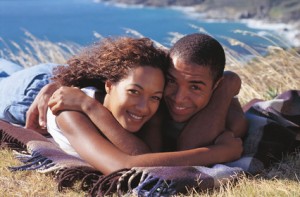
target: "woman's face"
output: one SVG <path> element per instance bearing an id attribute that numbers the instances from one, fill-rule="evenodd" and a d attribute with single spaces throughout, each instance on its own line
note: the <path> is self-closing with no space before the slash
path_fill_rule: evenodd
<path id="1" fill-rule="evenodd" d="M 160 69 L 147 66 L 140 66 L 129 72 L 128 76 L 116 83 L 112 83 L 109 81 L 106 82 L 106 94 L 104 102 L 104 106 L 108 108 L 120 124 L 127 130 L 131 132 L 135 132 L 139 131 L 146 121 L 150 119 L 158 109 L 161 98 L 162 100 L 164 85 L 165 82 L 163 73 Z"/>

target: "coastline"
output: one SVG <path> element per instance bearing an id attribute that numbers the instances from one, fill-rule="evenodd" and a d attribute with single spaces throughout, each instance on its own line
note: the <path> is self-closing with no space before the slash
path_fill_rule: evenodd
<path id="1" fill-rule="evenodd" d="M 287 41 L 290 46 L 295 47 L 300 47 L 300 32 L 299 28 L 300 24 L 294 23 L 288 23 L 278 22 L 278 23 L 266 21 L 267 20 L 251 19 L 241 19 L 240 21 L 245 24 L 249 27 L 254 29 L 269 30 L 276 33 L 278 35 L 286 41 Z"/>
<path id="2" fill-rule="evenodd" d="M 189 17 L 191 17 L 197 20 L 204 20 L 210 22 L 239 22 L 244 24 L 248 26 L 249 28 L 258 30 L 262 30 L 262 31 L 257 34 L 263 35 L 262 36 L 267 34 L 264 30 L 268 30 L 272 32 L 274 32 L 274 36 L 279 41 L 284 44 L 288 47 L 300 47 L 300 22 L 296 23 L 296 22 L 285 23 L 281 22 L 274 22 L 266 20 L 260 19 L 251 18 L 247 19 L 232 19 L 234 18 L 228 16 L 222 19 L 218 18 L 213 18 L 211 14 L 201 13 L 198 11 L 196 7 L 184 6 L 170 6 L 170 9 L 172 9 L 180 11 L 187 15 Z"/>
<path id="3" fill-rule="evenodd" d="M 239 15 L 229 12 L 223 11 L 217 8 L 208 10 L 204 7 L 199 4 L 191 6 L 175 5 L 171 5 L 172 3 L 168 5 L 159 4 L 153 3 L 155 4 L 150 3 L 150 4 L 137 3 L 133 1 L 130 3 L 123 3 L 127 1 L 114 0 L 110 1 L 100 0 L 94 0 L 94 2 L 99 3 L 107 3 L 118 7 L 127 8 L 143 8 L 148 7 L 152 8 L 161 7 L 172 9 L 179 11 L 192 18 L 198 20 L 202 20 L 208 22 L 236 22 L 245 24 L 248 27 L 252 29 L 260 30 L 262 31 L 257 34 L 263 36 L 268 35 L 272 37 L 280 43 L 282 43 L 287 47 L 293 47 L 300 48 L 300 22 L 293 20 L 287 22 L 275 21 L 271 21 L 267 18 L 263 19 L 255 18 L 255 16 L 245 19 L 241 19 Z M 273 35 L 263 30 L 265 30 L 275 33 Z"/>
<path id="4" fill-rule="evenodd" d="M 292 47 L 300 48 L 300 22 L 296 23 L 297 22 L 282 23 L 284 22 L 276 22 L 268 21 L 268 19 L 258 19 L 254 18 L 244 19 L 239 19 L 232 17 L 234 16 L 229 16 L 224 13 L 222 15 L 223 18 L 217 17 L 213 17 L 219 10 L 213 10 L 209 12 L 204 13 L 199 11 L 199 7 L 195 6 L 180 6 L 177 5 L 173 6 L 166 6 L 165 8 L 172 9 L 184 13 L 188 17 L 190 17 L 196 20 L 203 20 L 207 22 L 237 22 L 245 24 L 248 27 L 252 29 L 261 30 L 257 35 L 263 36 L 268 35 L 272 37 L 280 43 L 287 47 L 287 48 Z M 129 4 L 111 1 L 94 0 L 95 3 L 102 3 L 119 7 L 126 9 L 127 8 L 143 8 L 147 7 L 152 8 L 157 8 L 154 6 L 139 4 Z M 267 30 L 274 33 L 273 35 L 263 30 Z"/>

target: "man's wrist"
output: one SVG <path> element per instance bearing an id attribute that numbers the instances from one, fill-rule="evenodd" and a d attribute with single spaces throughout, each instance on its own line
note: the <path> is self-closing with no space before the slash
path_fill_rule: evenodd
<path id="1" fill-rule="evenodd" d="M 81 109 L 84 113 L 88 114 L 96 108 L 95 106 L 100 104 L 97 100 L 88 96 L 86 96 L 86 97 L 83 101 L 81 105 Z"/>

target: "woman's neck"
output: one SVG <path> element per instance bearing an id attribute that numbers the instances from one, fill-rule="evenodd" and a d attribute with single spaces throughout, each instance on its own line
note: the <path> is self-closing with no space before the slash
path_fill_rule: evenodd
<path id="1" fill-rule="evenodd" d="M 100 101 L 103 105 L 105 107 L 109 110 L 110 108 L 109 95 L 105 94 L 106 95 L 102 95 L 102 100 Z"/>
<path id="2" fill-rule="evenodd" d="M 95 99 L 101 103 L 102 103 L 103 106 L 107 107 L 108 105 L 108 100 L 110 99 L 107 99 L 107 94 L 100 91 L 96 91 L 95 94 Z"/>

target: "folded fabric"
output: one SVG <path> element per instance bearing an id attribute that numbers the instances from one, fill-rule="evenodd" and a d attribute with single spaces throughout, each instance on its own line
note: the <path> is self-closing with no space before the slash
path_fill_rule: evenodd
<path id="1" fill-rule="evenodd" d="M 262 101 L 254 103 L 246 113 L 247 120 L 249 121 L 249 129 L 243 141 L 244 146 L 244 150 L 242 158 L 234 162 L 228 163 L 225 165 L 232 166 L 239 166 L 245 171 L 252 174 L 256 174 L 268 167 L 275 162 L 279 161 L 287 154 L 295 151 L 295 149 L 300 147 L 300 91 L 296 90 L 290 90 L 285 92 L 284 92 L 273 99 L 268 101 Z"/>
<path id="2" fill-rule="evenodd" d="M 230 167 L 221 164 L 217 164 L 211 167 L 195 166 L 172 166 L 150 167 L 134 167 L 130 169 L 121 170 L 104 177 L 95 182 L 89 193 L 93 196 L 101 195 L 100 196 L 110 195 L 113 192 L 118 192 L 119 196 L 123 196 L 126 194 L 134 194 L 138 196 L 168 196 L 180 193 L 185 193 L 192 188 L 196 191 L 204 191 L 210 189 L 217 188 L 227 183 L 231 183 L 238 179 L 243 173 L 242 168 Z"/>
<path id="3" fill-rule="evenodd" d="M 10 76 L 12 74 L 16 72 L 24 69 L 25 68 L 8 60 L 1 58 L 0 59 L 0 79 L 4 77 Z"/>
<path id="4" fill-rule="evenodd" d="M 41 64 L 25 69 L 21 69 L 22 67 L 5 60 L 0 59 L 0 70 L 1 74 L 0 81 L 0 101 L 1 99 L 0 108 L 0 119 L 5 120 L 12 123 L 21 125 L 25 125 L 26 113 L 29 107 L 42 87 L 49 83 L 52 76 L 52 69 L 59 64 L 46 63 L 48 64 Z"/>

